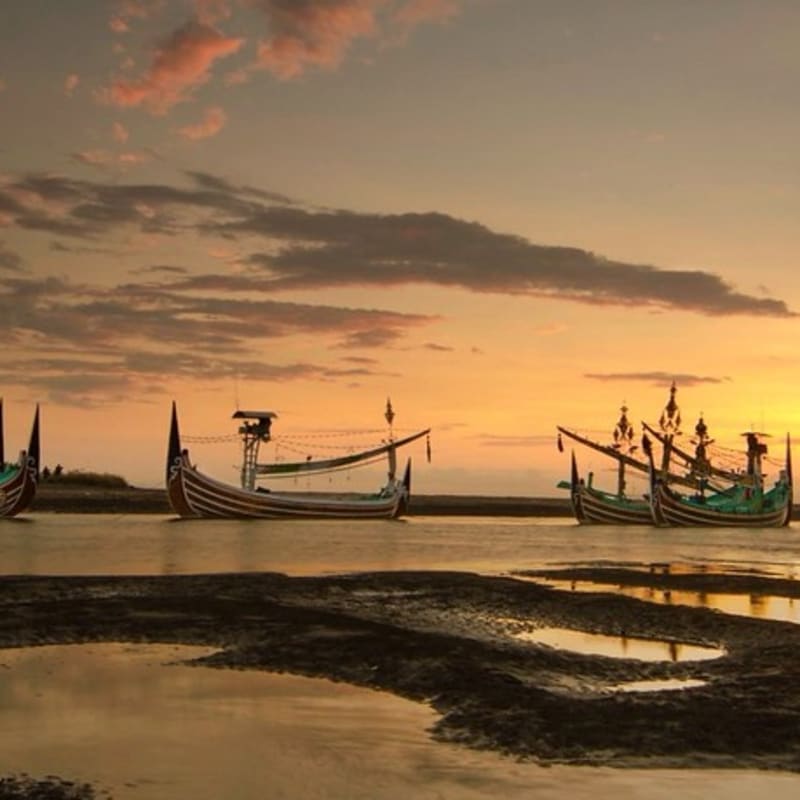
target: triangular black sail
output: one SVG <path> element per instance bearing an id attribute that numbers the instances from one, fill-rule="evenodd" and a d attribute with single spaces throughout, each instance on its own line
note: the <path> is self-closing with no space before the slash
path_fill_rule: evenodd
<path id="1" fill-rule="evenodd" d="M 168 451 L 166 471 L 166 480 L 168 485 L 170 478 L 170 472 L 172 468 L 181 454 L 181 447 L 176 408 L 176 404 L 173 400 L 172 406 L 170 432 L 169 436 Z"/>
<path id="2" fill-rule="evenodd" d="M 40 417 L 39 405 L 37 404 L 27 453 L 29 464 L 35 469 L 36 479 L 39 480 L 40 460 L 40 448 L 39 415 Z"/>

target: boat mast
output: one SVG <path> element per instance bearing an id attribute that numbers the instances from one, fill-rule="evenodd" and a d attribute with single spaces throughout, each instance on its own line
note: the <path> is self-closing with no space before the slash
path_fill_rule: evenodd
<path id="1" fill-rule="evenodd" d="M 395 415 L 390 398 L 387 397 L 386 407 L 384 416 L 389 426 L 389 434 L 388 441 L 389 445 L 393 445 L 394 441 L 392 425 Z M 387 452 L 388 458 L 388 480 L 391 482 L 395 480 L 396 472 L 396 447 L 390 446 Z"/>
<path id="2" fill-rule="evenodd" d="M 662 480 L 666 481 L 669 475 L 669 466 L 671 455 L 673 436 L 681 434 L 681 415 L 679 407 L 675 399 L 677 388 L 673 380 L 670 390 L 670 397 L 659 419 L 659 426 L 664 437 L 663 442 L 662 464 L 661 469 Z"/>
<path id="3" fill-rule="evenodd" d="M 270 432 L 272 419 L 278 416 L 272 412 L 262 412 L 238 411 L 233 414 L 233 418 L 246 420 L 239 427 L 238 432 L 242 438 L 243 456 L 241 471 L 241 488 L 251 491 L 255 491 L 256 470 L 259 448 L 261 443 L 269 442 L 271 438 Z"/>
<path id="4" fill-rule="evenodd" d="M 690 466 L 690 474 L 697 478 L 700 498 L 703 497 L 711 472 L 711 464 L 708 456 L 707 447 L 715 441 L 708 436 L 708 428 L 704 421 L 703 413 L 702 411 L 695 427 L 696 444 L 694 460 Z"/>
<path id="5" fill-rule="evenodd" d="M 628 407 L 623 403 L 620 409 L 621 413 L 620 417 L 615 426 L 613 433 L 614 444 L 612 445 L 614 449 L 619 450 L 624 449 L 630 452 L 632 448 L 632 444 L 634 435 L 634 431 L 628 420 L 627 415 Z M 626 481 L 625 480 L 625 461 L 619 458 L 618 463 L 618 480 L 617 495 L 621 498 L 625 496 Z"/>
<path id="6" fill-rule="evenodd" d="M 767 445 L 760 440 L 759 437 L 765 435 L 752 432 L 741 434 L 746 437 L 747 445 L 747 474 L 755 491 L 759 493 L 763 492 L 763 473 L 762 458 L 767 452 Z"/>

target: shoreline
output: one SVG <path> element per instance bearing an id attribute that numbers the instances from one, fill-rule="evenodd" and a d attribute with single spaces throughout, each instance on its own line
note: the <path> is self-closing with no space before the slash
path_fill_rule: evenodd
<path id="1" fill-rule="evenodd" d="M 731 768 L 800 772 L 800 625 L 717 613 L 711 609 L 656 604 L 606 593 L 576 593 L 531 582 L 532 573 L 503 577 L 444 571 L 396 571 L 305 577 L 261 573 L 155 576 L 8 576 L 0 578 L 0 648 L 101 642 L 166 643 L 214 646 L 216 653 L 184 662 L 198 668 L 265 670 L 342 681 L 430 704 L 440 717 L 430 732 L 433 739 L 496 752 L 541 764 L 690 769 Z M 592 655 L 529 642 L 523 635 L 540 627 L 556 627 L 602 635 L 717 648 L 723 653 L 710 660 L 647 661 Z M 800 587 L 793 581 L 721 573 L 691 575 L 695 588 L 720 593 L 763 592 L 800 598 Z M 591 569 L 591 578 L 597 582 L 626 581 L 678 588 L 688 577 L 619 567 Z M 620 684 L 653 681 L 695 681 L 694 688 L 653 691 L 619 691 Z"/>
<path id="2" fill-rule="evenodd" d="M 66 486 L 51 482 L 44 482 L 39 485 L 35 499 L 29 511 L 66 513 L 161 514 L 173 514 L 164 489 L 120 488 L 101 488 L 85 486 Z M 412 495 L 407 516 L 497 516 L 520 517 L 571 517 L 572 513 L 569 498 L 540 498 L 458 495 Z"/>

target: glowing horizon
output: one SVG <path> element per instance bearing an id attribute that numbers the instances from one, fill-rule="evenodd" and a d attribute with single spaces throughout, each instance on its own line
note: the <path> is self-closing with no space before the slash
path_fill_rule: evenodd
<path id="1" fill-rule="evenodd" d="M 431 465 L 415 453 L 415 492 L 558 496 L 569 458 L 555 448 L 557 424 L 610 436 L 622 402 L 630 406 L 632 422 L 657 418 L 674 379 L 688 431 L 702 411 L 717 441 L 733 448 L 742 432 L 756 428 L 773 434 L 769 453 L 781 458 L 783 437 L 798 428 L 796 333 L 800 311 L 797 134 L 800 112 L 794 100 L 800 64 L 793 36 L 800 10 L 777 0 L 729 0 L 722 15 L 713 4 L 676 12 L 668 4 L 541 2 L 529 0 L 309 0 L 252 4 L 229 0 L 89 2 L 75 8 L 17 6 L 0 32 L 0 108 L 5 122 L 0 161 L 0 291 L 5 331 L 0 383 L 4 400 L 6 456 L 24 445 L 36 401 L 42 406 L 42 451 L 46 465 L 121 474 L 136 486 L 161 486 L 169 405 L 177 400 L 185 429 L 199 436 L 234 432 L 229 417 L 237 405 L 275 408 L 283 431 L 380 427 L 383 404 L 391 396 L 402 429 L 433 428 Z M 193 455 L 226 479 L 232 454 L 205 449 Z"/>

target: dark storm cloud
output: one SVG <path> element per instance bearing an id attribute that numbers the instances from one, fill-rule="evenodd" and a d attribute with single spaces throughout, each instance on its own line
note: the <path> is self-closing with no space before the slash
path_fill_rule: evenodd
<path id="1" fill-rule="evenodd" d="M 235 186 L 224 179 L 200 172 L 190 172 L 190 186 L 181 187 L 158 184 L 106 184 L 54 176 L 26 175 L 2 187 L 0 209 L 19 227 L 79 238 L 109 238 L 118 232 L 130 230 L 171 235 L 193 232 L 235 241 L 239 247 L 252 249 L 246 262 L 256 275 L 247 276 L 247 289 L 269 291 L 350 287 L 391 287 L 410 284 L 438 285 L 477 292 L 527 296 L 597 305 L 679 310 L 711 315 L 797 316 L 782 300 L 743 293 L 714 273 L 700 269 L 680 270 L 613 261 L 584 249 L 536 244 L 516 235 L 495 232 L 483 225 L 434 212 L 384 215 L 303 208 L 282 194 Z M 182 288 L 236 290 L 237 276 L 205 276 L 188 278 Z"/>
<path id="2" fill-rule="evenodd" d="M 670 385 L 674 382 L 680 386 L 690 386 L 704 384 L 717 384 L 730 381 L 730 377 L 701 376 L 683 373 L 670 373 L 658 371 L 650 372 L 604 373 L 590 373 L 584 374 L 585 378 L 602 381 L 623 381 L 652 383 L 659 386 Z"/>

